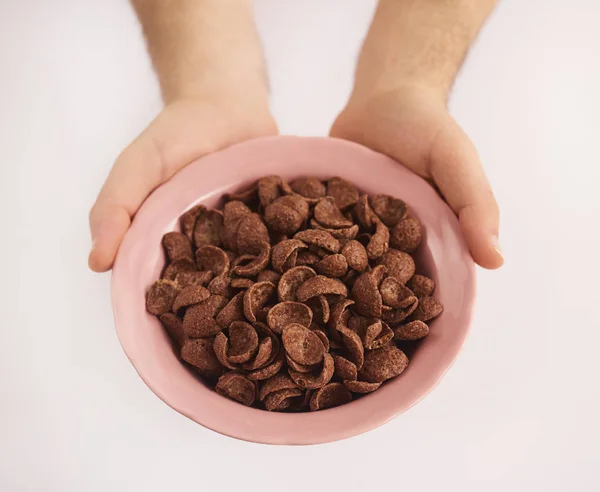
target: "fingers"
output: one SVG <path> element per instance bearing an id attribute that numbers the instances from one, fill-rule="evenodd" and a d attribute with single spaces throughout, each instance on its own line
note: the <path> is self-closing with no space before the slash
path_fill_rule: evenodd
<path id="1" fill-rule="evenodd" d="M 119 246 L 138 208 L 152 191 L 194 160 L 239 141 L 277 133 L 277 128 L 267 107 L 242 108 L 238 105 L 227 106 L 214 104 L 204 99 L 175 102 L 169 105 L 131 145 L 124 150 L 115 163 L 90 213 L 90 226 L 93 246 L 88 261 L 91 269 L 98 272 L 106 271 L 111 268 Z M 243 116 L 233 111 L 241 112 Z"/>
<path id="2" fill-rule="evenodd" d="M 131 222 L 131 218 L 142 202 L 151 191 L 163 181 L 162 168 L 162 159 L 157 146 L 147 130 L 137 139 L 119 156 L 104 185 L 90 214 L 90 227 L 92 238 L 92 250 L 89 257 L 89 267 L 94 271 L 101 272 L 110 269 L 114 260 L 117 250 Z"/>
<path id="3" fill-rule="evenodd" d="M 445 199 L 457 214 L 466 239 L 474 259 L 480 266 L 490 269 L 500 268 L 504 261 L 498 242 L 499 230 L 499 209 L 486 176 L 482 167 L 476 150 L 469 138 L 452 119 L 438 135 L 433 144 L 430 164 L 432 176 Z"/>
<path id="4" fill-rule="evenodd" d="M 90 227 L 92 238 L 92 249 L 88 260 L 89 266 L 93 271 L 102 272 L 111 268 L 119 246 L 131 222 L 132 217 L 145 199 L 153 190 L 172 176 L 180 169 L 195 159 L 225 144 L 215 134 L 220 122 L 213 115 L 207 114 L 208 119 L 213 124 L 207 125 L 207 118 L 190 117 L 188 107 L 175 107 L 162 113 L 117 159 L 90 213 Z"/>

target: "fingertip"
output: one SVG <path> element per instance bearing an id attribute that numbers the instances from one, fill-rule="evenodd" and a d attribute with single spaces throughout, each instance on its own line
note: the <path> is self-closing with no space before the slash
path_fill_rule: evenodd
<path id="1" fill-rule="evenodd" d="M 473 258 L 475 262 L 483 268 L 491 270 L 500 268 L 504 263 L 504 258 L 497 236 L 477 229 L 468 229 L 463 228 L 467 242 Z"/>
<path id="2" fill-rule="evenodd" d="M 488 238 L 486 242 L 488 243 L 484 249 L 476 250 L 473 255 L 476 262 L 478 264 L 483 268 L 490 270 L 495 270 L 503 266 L 504 262 L 504 257 L 500 249 L 494 246 L 494 238 Z"/>
<path id="3" fill-rule="evenodd" d="M 490 193 L 473 200 L 473 204 L 464 207 L 457 211 L 460 225 L 462 229 L 473 258 L 477 264 L 486 269 L 492 270 L 501 267 L 505 261 L 500 246 L 498 237 L 499 225 L 499 211 L 497 203 L 490 191 Z"/>
<path id="4" fill-rule="evenodd" d="M 500 268 L 504 263 L 504 255 L 497 235 L 493 235 L 491 241 L 492 248 L 495 253 L 495 261 L 490 268 L 495 269 Z"/>
<path id="5" fill-rule="evenodd" d="M 88 261 L 88 265 L 91 270 L 99 273 L 107 271 L 111 269 L 121 242 L 131 222 L 130 217 L 126 210 L 120 207 L 108 207 L 105 209 L 95 209 L 92 213 L 90 221 L 92 237 L 92 248 L 89 254 Z"/>
<path id="6" fill-rule="evenodd" d="M 114 259 L 110 253 L 106 251 L 106 248 L 99 247 L 95 244 L 89 254 L 88 261 L 88 266 L 93 272 L 100 273 L 108 271 L 112 266 Z"/>

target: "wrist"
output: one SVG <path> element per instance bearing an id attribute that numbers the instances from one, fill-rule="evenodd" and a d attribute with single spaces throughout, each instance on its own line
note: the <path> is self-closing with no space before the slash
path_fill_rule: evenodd
<path id="1" fill-rule="evenodd" d="M 206 81 L 190 79 L 163 88 L 163 98 L 166 105 L 183 100 L 194 100 L 213 101 L 230 106 L 236 105 L 245 108 L 268 108 L 269 98 L 269 92 L 265 82 L 261 80 L 249 80 L 240 76 L 235 78 L 228 75 L 217 80 L 211 81 Z"/>
<path id="2" fill-rule="evenodd" d="M 411 108 L 416 100 L 426 102 L 428 106 L 435 106 L 446 109 L 446 105 L 448 92 L 445 88 L 422 79 L 412 78 L 407 77 L 403 78 L 398 77 L 396 80 L 388 81 L 384 83 L 361 83 L 358 78 L 353 90 L 347 106 L 355 108 L 369 106 L 373 104 L 386 104 L 386 102 L 393 101 L 395 105 L 402 105 L 402 101 L 410 102 Z"/>
<path id="3" fill-rule="evenodd" d="M 408 92 L 412 90 L 427 91 L 432 95 L 445 100 L 449 93 L 453 80 L 453 76 L 447 74 L 438 67 L 430 67 L 426 69 L 422 66 L 416 65 L 406 59 L 401 62 L 394 56 L 384 57 L 374 57 L 364 53 L 359 61 L 356 73 L 354 91 L 360 93 L 369 93 Z"/>
<path id="4" fill-rule="evenodd" d="M 263 102 L 268 101 L 268 87 L 266 71 L 259 50 L 251 50 L 246 57 L 240 56 L 241 51 L 221 50 L 217 50 L 194 58 L 195 62 L 181 63 L 171 66 L 169 70 L 157 70 L 165 103 L 184 98 L 211 97 L 231 97 L 236 100 L 256 99 Z"/>
<path id="5" fill-rule="evenodd" d="M 167 102 L 163 112 L 175 112 L 186 121 L 191 121 L 211 119 L 214 114 L 213 124 L 226 132 L 235 132 L 235 129 L 246 129 L 246 138 L 250 135 L 257 137 L 277 134 L 278 129 L 270 110 L 267 97 L 263 97 L 247 91 L 244 95 L 237 91 L 227 91 L 222 88 L 216 91 L 205 89 L 197 91 L 190 95 L 180 95 Z M 229 122 L 224 127 L 221 122 Z"/>

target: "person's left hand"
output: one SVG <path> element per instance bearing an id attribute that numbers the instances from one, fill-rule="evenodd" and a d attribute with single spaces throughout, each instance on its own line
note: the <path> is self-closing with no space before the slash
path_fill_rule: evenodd
<path id="1" fill-rule="evenodd" d="M 331 136 L 354 141 L 393 158 L 424 178 L 432 180 L 457 215 L 474 259 L 482 267 L 492 269 L 500 267 L 504 261 L 498 244 L 499 224 L 499 209 L 474 146 L 469 138 L 446 110 L 445 97 L 438 92 L 422 87 L 410 87 L 381 94 L 365 93 L 356 90 L 345 108 L 338 117 L 331 130 Z"/>

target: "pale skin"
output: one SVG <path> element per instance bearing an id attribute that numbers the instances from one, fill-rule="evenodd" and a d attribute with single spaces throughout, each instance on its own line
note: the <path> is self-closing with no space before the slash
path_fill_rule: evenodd
<path id="1" fill-rule="evenodd" d="M 110 269 L 121 241 L 135 213 L 150 192 L 198 157 L 247 139 L 276 134 L 277 128 L 269 110 L 267 82 L 250 0 L 133 0 L 161 86 L 165 108 L 149 126 L 118 158 L 89 215 L 93 246 L 89 259 L 90 269 L 101 272 Z M 392 157 L 435 184 L 457 215 L 475 261 L 484 268 L 499 268 L 504 261 L 498 244 L 499 211 L 474 145 L 447 111 L 446 104 L 449 92 L 467 51 L 496 2 L 492 0 L 381 0 L 360 54 L 352 96 L 332 126 L 331 135 L 360 143 Z"/>

